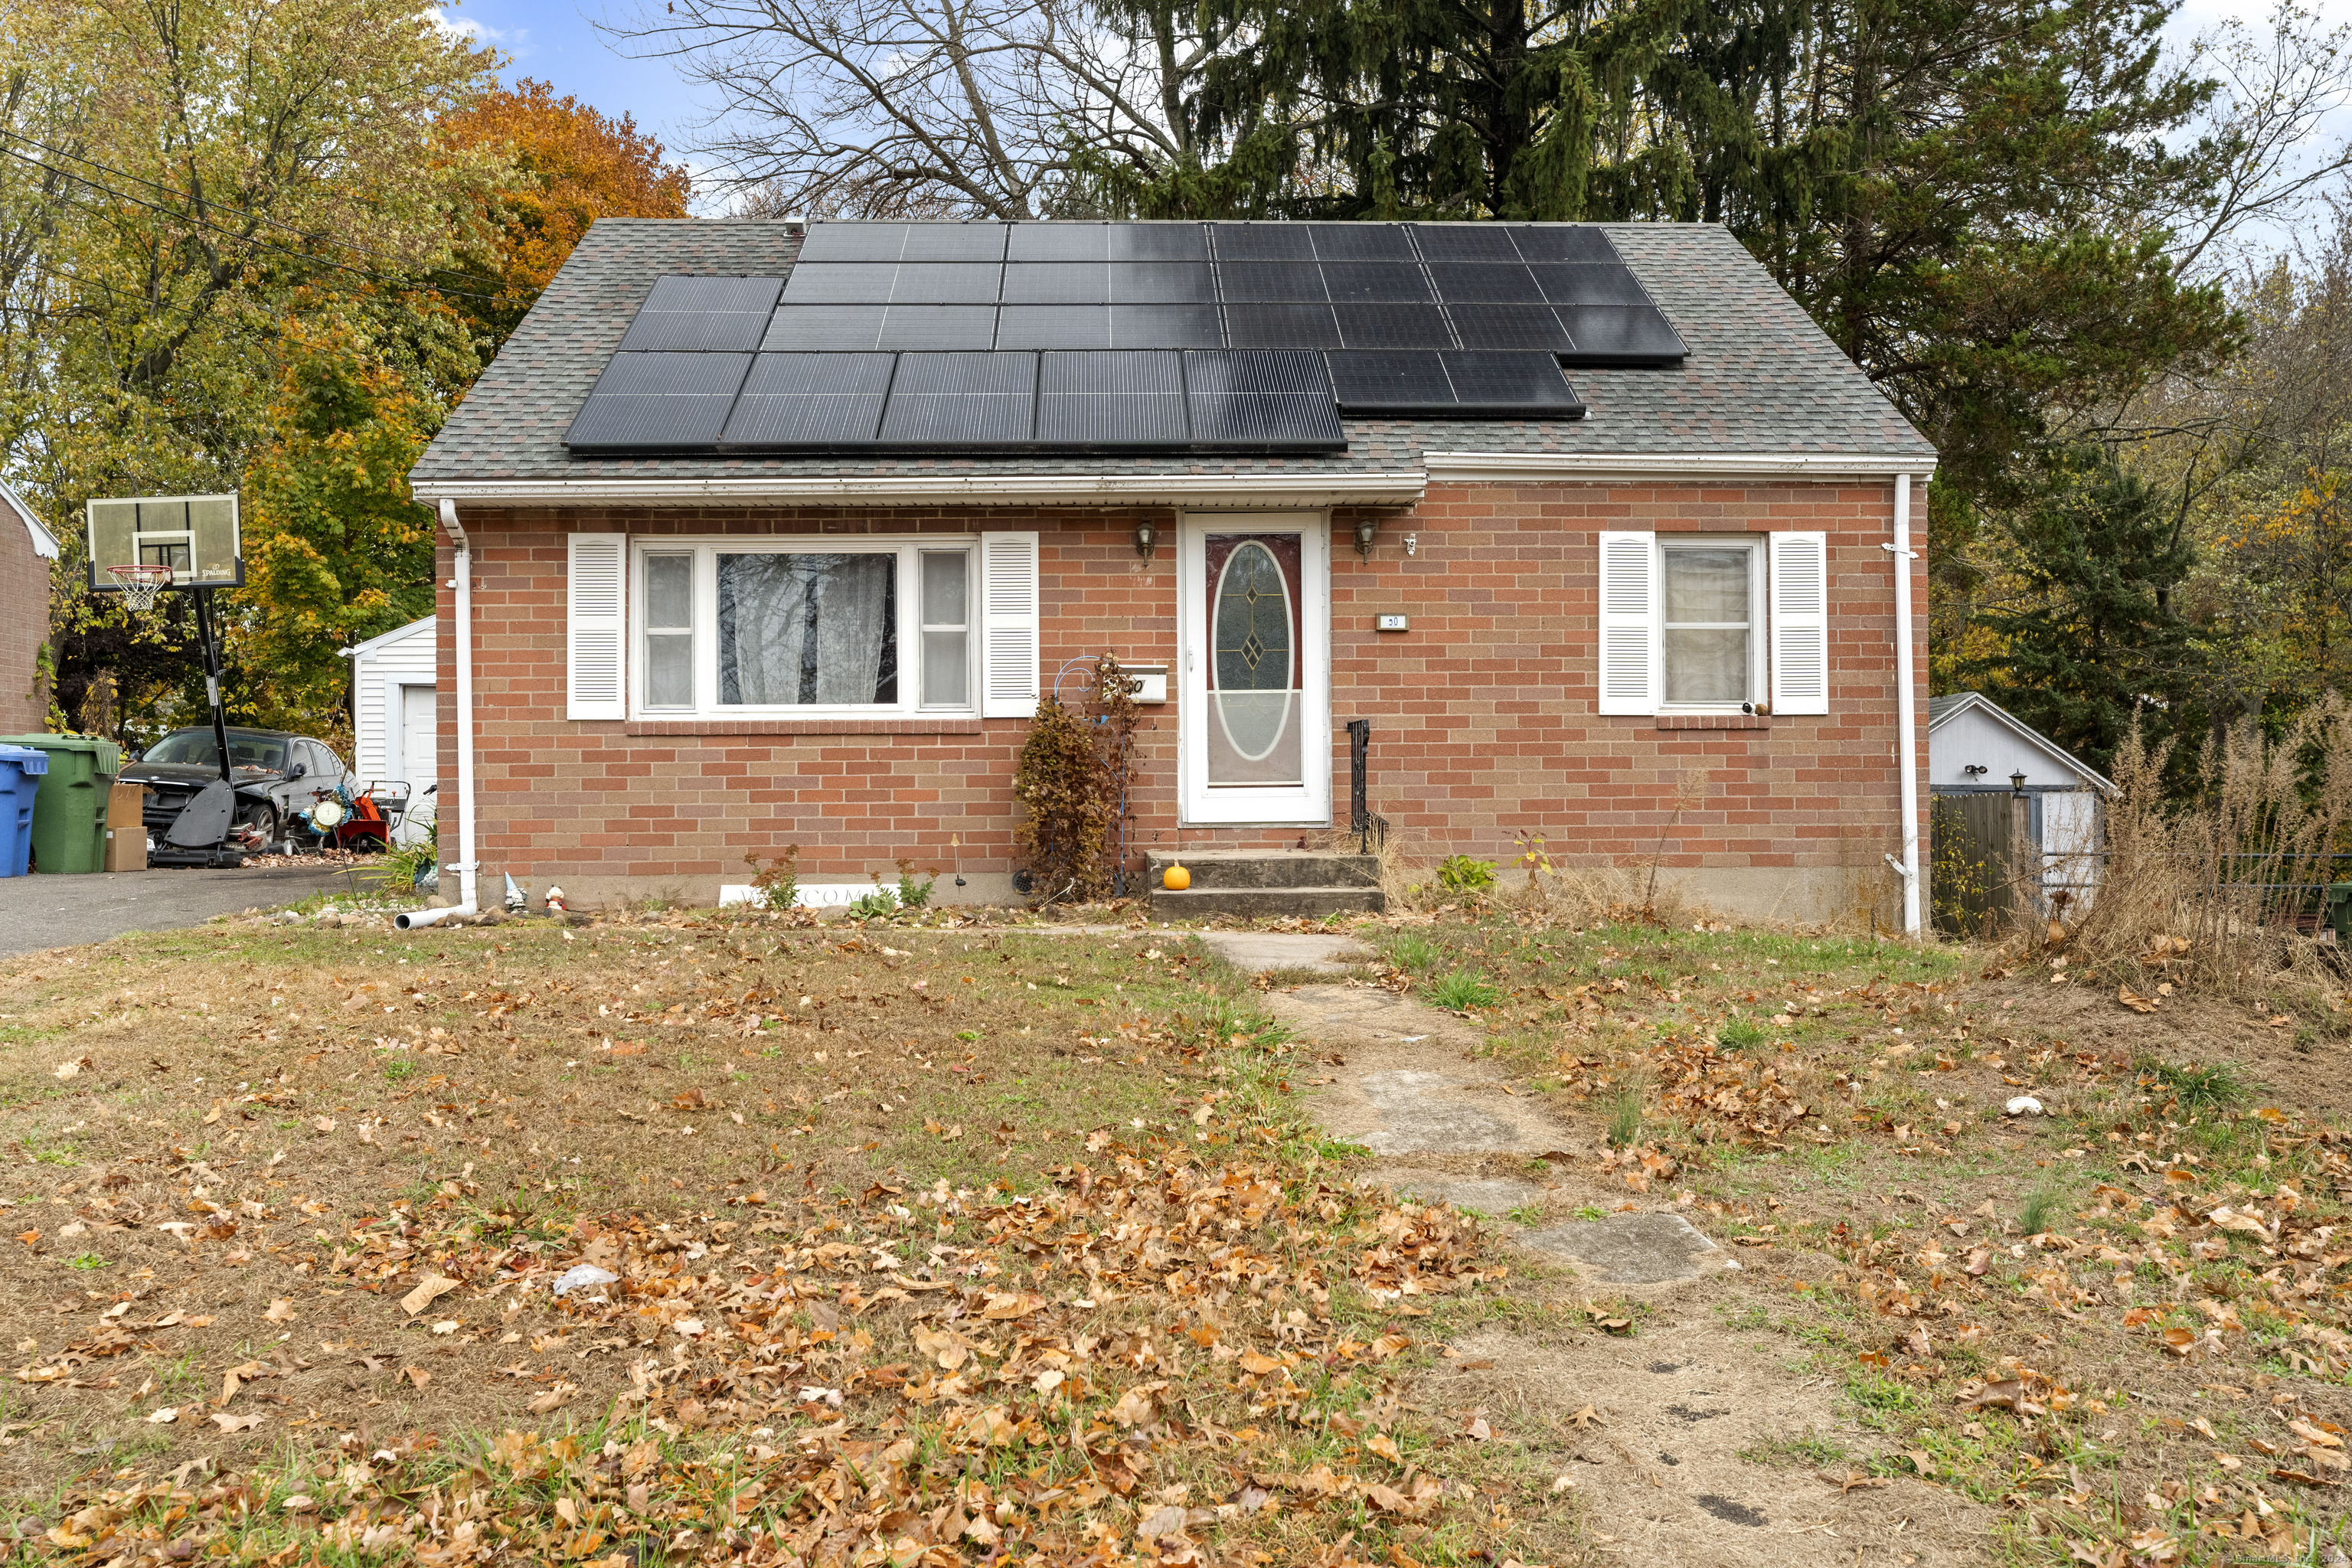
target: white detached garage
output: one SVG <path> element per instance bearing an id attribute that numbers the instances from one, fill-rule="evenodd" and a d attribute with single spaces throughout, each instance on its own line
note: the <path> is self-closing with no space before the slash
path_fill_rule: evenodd
<path id="1" fill-rule="evenodd" d="M 344 650 L 352 662 L 353 770 L 359 785 L 405 782 L 410 787 L 411 809 L 394 837 L 399 842 L 414 841 L 419 826 L 433 817 L 437 796 L 425 794 L 436 784 L 439 745 L 436 617 L 426 616 Z"/>

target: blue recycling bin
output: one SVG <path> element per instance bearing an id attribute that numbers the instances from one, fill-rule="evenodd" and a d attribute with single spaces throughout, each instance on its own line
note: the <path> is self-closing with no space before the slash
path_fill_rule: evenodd
<path id="1" fill-rule="evenodd" d="M 47 773 L 48 760 L 47 753 L 31 748 L 0 744 L 0 877 L 17 877 L 28 874 L 35 801 L 43 777 Z"/>

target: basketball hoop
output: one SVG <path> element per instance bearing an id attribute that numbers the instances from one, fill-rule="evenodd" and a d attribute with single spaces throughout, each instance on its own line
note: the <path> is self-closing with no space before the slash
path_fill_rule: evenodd
<path id="1" fill-rule="evenodd" d="M 128 607 L 134 613 L 143 614 L 152 608 L 161 591 L 173 584 L 174 574 L 169 566 L 151 564 L 119 564 L 105 569 L 114 579 Z"/>

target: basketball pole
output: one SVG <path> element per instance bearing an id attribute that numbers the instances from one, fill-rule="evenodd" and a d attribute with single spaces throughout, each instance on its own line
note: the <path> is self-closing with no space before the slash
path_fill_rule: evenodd
<path id="1" fill-rule="evenodd" d="M 205 586 L 191 586 L 196 626 L 204 658 L 214 734 L 215 741 L 221 780 L 234 785 L 221 686 L 220 658 L 214 630 L 211 602 L 214 589 Z"/>

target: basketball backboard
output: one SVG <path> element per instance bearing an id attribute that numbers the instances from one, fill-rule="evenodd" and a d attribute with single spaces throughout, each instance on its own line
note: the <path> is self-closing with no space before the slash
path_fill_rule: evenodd
<path id="1" fill-rule="evenodd" d="M 89 585 L 94 592 L 117 592 L 121 586 L 110 569 L 131 565 L 169 567 L 173 588 L 240 586 L 245 582 L 236 495 L 220 495 L 92 500 L 87 505 Z"/>

